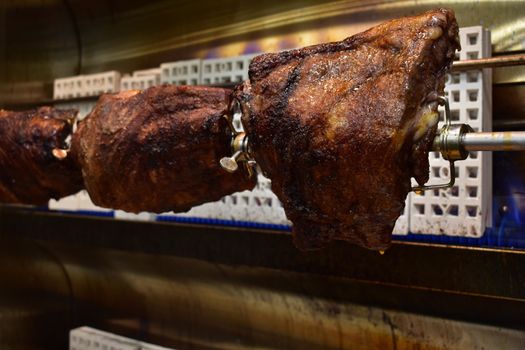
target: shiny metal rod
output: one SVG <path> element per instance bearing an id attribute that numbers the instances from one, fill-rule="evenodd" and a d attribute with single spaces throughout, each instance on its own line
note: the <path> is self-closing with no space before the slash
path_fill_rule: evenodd
<path id="1" fill-rule="evenodd" d="M 461 143 L 465 150 L 470 151 L 525 151 L 525 131 L 506 131 L 504 132 L 478 132 L 466 133 L 462 136 Z"/>
<path id="2" fill-rule="evenodd" d="M 452 67 L 452 71 L 461 71 L 473 69 L 491 68 L 522 65 L 525 65 L 525 54 L 515 54 L 511 55 L 507 55 L 490 58 L 468 60 L 458 61 L 454 61 Z"/>

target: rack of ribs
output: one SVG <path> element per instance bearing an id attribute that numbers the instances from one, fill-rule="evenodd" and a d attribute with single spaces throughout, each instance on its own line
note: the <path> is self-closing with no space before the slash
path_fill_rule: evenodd
<path id="1" fill-rule="evenodd" d="M 82 178 L 79 170 L 69 158 L 60 159 L 66 154 L 55 156 L 54 153 L 67 148 L 67 140 L 71 133 L 77 110 L 60 110 L 49 107 L 42 107 L 35 110 L 20 112 L 0 110 L 0 203 L 44 205 L 51 198 L 60 198 L 78 192 L 83 186 Z"/>
<path id="2" fill-rule="evenodd" d="M 411 188 L 411 176 L 423 185 L 428 179 L 428 154 L 437 129 L 437 96 L 443 94 L 445 74 L 452 64 L 455 52 L 459 48 L 458 27 L 452 10 L 438 9 L 416 16 L 392 20 L 341 41 L 272 54 L 265 54 L 254 58 L 249 68 L 249 80 L 237 90 L 236 96 L 243 109 L 242 121 L 249 139 L 251 153 L 266 176 L 272 180 L 272 189 L 282 202 L 287 216 L 293 223 L 293 235 L 296 246 L 304 250 L 317 249 L 334 240 L 346 240 L 371 249 L 384 250 L 390 245 L 393 226 L 403 210 L 406 197 Z"/>
<path id="3" fill-rule="evenodd" d="M 227 173 L 220 167 L 219 160 L 230 151 L 231 131 L 225 118 L 230 104 L 231 90 L 218 88 L 163 85 L 141 91 L 135 90 L 102 96 L 93 110 L 80 124 L 72 140 L 71 154 L 82 171 L 85 186 L 92 200 L 96 205 L 133 212 L 147 211 L 151 212 L 186 211 L 196 205 L 215 200 L 233 192 L 251 189 L 255 186 L 255 177 L 251 177 L 242 169 L 235 175 Z"/>

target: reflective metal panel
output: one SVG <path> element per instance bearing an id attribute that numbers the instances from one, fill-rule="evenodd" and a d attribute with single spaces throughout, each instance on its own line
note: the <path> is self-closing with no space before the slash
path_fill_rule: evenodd
<path id="1" fill-rule="evenodd" d="M 0 105 L 23 103 L 48 99 L 51 95 L 52 78 L 113 69 L 128 72 L 137 69 L 153 67 L 163 62 L 195 57 L 233 55 L 257 51 L 270 51 L 334 40 L 339 40 L 386 19 L 416 13 L 438 6 L 447 6 L 454 9 L 462 26 L 483 25 L 491 29 L 495 52 L 523 50 L 525 30 L 524 20 L 525 6 L 522 1 L 442 1 L 438 3 L 431 1 L 333 1 L 322 2 L 303 0 L 279 1 L 275 0 L 257 1 L 226 0 L 222 1 L 193 1 L 147 0 L 117 1 L 94 0 L 90 1 L 73 0 L 17 1 L 11 0 L 0 3 L 0 52 L 4 52 L 0 57 Z M 514 69 L 513 75 L 496 73 L 496 81 L 516 81 L 515 77 L 523 76 L 521 70 Z"/>

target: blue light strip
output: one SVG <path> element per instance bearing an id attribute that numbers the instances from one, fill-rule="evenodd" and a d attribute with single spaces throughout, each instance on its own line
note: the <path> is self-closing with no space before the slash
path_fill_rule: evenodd
<path id="1" fill-rule="evenodd" d="M 522 231 L 514 234 L 502 234 L 498 228 L 492 228 L 486 230 L 485 234 L 479 238 L 474 238 L 454 236 L 426 234 L 419 234 L 397 235 L 393 236 L 393 241 L 404 242 L 414 242 L 472 247 L 507 248 L 525 249 L 525 235 Z M 291 225 L 286 225 L 255 222 L 193 217 L 182 217 L 170 215 L 160 215 L 156 217 L 156 222 L 172 222 L 186 224 L 192 224 L 214 226 L 272 230 L 287 232 L 291 232 Z M 41 207 L 34 210 L 39 211 L 50 211 L 68 215 L 79 215 L 99 217 L 114 217 L 114 211 L 96 211 L 80 210 L 76 211 L 58 210 L 50 210 Z"/>

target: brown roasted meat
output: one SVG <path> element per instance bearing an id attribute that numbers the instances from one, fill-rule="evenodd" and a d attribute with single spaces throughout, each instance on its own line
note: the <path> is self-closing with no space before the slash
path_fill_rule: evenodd
<path id="1" fill-rule="evenodd" d="M 459 46 L 458 27 L 452 10 L 439 9 L 416 16 L 393 20 L 341 41 L 255 57 L 249 68 L 249 80 L 236 94 L 243 107 L 243 122 L 248 134 L 253 155 L 263 171 L 272 181 L 272 188 L 282 202 L 288 217 L 293 223 L 294 242 L 301 249 L 316 249 L 335 239 L 346 240 L 371 249 L 386 249 L 390 244 L 392 228 L 403 209 L 412 176 L 422 185 L 428 178 L 428 153 L 437 128 L 437 96 L 443 94 L 445 75 Z"/>
<path id="2" fill-rule="evenodd" d="M 36 110 L 16 112 L 0 110 L 0 202 L 5 203 L 42 205 L 52 198 L 57 199 L 78 192 L 82 187 L 82 179 L 80 171 L 63 150 L 67 149 L 66 139 L 70 136 L 77 112 L 76 110 L 60 110 L 49 107 L 42 107 Z M 58 154 L 59 158 L 55 157 L 53 153 L 54 149 Z"/>
<path id="3" fill-rule="evenodd" d="M 220 159 L 231 154 L 230 148 L 231 136 L 227 121 L 223 116 L 227 113 L 230 102 L 231 90 L 216 88 L 163 85 L 140 91 L 128 91 L 115 94 L 103 95 L 93 110 L 81 124 L 73 137 L 71 152 L 81 167 L 86 189 L 94 203 L 100 206 L 134 212 L 148 211 L 152 212 L 185 211 L 196 205 L 215 200 L 234 192 L 253 188 L 256 182 L 242 168 L 239 173 L 231 174 L 224 171 L 219 164 Z"/>

